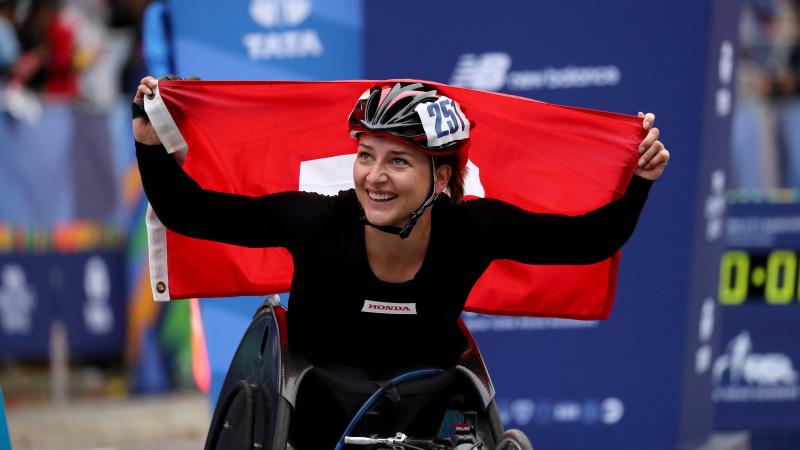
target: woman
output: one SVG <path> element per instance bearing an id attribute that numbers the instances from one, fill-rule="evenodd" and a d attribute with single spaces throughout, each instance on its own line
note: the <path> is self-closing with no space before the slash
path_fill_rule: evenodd
<path id="1" fill-rule="evenodd" d="M 660 176 L 670 158 L 653 127 L 654 116 L 641 114 L 648 136 L 641 142 L 639 167 L 624 197 L 579 217 L 532 213 L 493 198 L 461 201 L 470 125 L 457 103 L 420 83 L 374 86 L 359 99 L 349 119 L 350 133 L 357 141 L 357 155 L 353 170 L 355 188 L 331 197 L 301 192 L 276 193 L 256 198 L 202 190 L 166 152 L 145 117 L 136 117 L 133 123 L 142 180 L 149 201 L 165 227 L 190 236 L 252 247 L 286 247 L 295 259 L 288 320 L 292 346 L 318 367 L 346 366 L 355 368 L 373 379 L 386 379 L 412 367 L 450 367 L 456 360 L 461 336 L 456 323 L 472 286 L 494 259 L 507 259 L 530 264 L 589 264 L 607 259 L 628 239 L 634 228 L 652 181 Z M 138 104 L 156 88 L 157 81 L 147 76 L 140 84 L 134 102 Z M 434 112 L 447 119 L 435 125 Z"/>

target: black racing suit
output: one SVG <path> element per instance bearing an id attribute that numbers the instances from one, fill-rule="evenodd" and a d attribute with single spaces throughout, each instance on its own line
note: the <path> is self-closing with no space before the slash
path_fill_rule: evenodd
<path id="1" fill-rule="evenodd" d="M 204 190 L 188 176 L 162 146 L 137 145 L 137 156 L 145 192 L 158 217 L 167 228 L 188 236 L 250 247 L 285 247 L 291 254 L 295 265 L 287 317 L 292 347 L 317 365 L 344 364 L 355 366 L 380 379 L 409 367 L 450 366 L 455 362 L 462 337 L 456 324 L 471 288 L 494 259 L 507 259 L 529 264 L 591 264 L 610 257 L 631 236 L 652 182 L 635 176 L 623 197 L 599 209 L 577 217 L 529 212 L 495 199 L 475 199 L 452 205 L 443 197 L 433 204 L 430 243 L 422 266 L 412 280 L 398 284 L 379 280 L 370 269 L 365 248 L 363 213 L 352 188 L 333 197 L 304 192 L 285 192 L 253 197 Z M 376 302 L 415 305 L 416 314 L 397 314 L 363 311 Z"/>

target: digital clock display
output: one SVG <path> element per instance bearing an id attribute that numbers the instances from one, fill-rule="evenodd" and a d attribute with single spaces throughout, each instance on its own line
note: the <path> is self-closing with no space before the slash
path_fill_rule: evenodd
<path id="1" fill-rule="evenodd" d="M 722 257 L 720 267 L 719 299 L 721 304 L 731 306 L 740 305 L 746 302 L 764 302 L 770 305 L 786 305 L 800 302 L 800 285 L 798 269 L 798 251 L 779 249 L 766 254 L 760 253 L 753 253 L 743 250 L 730 250 L 725 252 Z"/>

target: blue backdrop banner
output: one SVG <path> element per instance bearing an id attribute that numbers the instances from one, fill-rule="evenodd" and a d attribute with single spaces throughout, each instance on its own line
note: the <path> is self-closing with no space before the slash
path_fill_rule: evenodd
<path id="1" fill-rule="evenodd" d="M 467 316 L 467 324 L 476 334 L 498 390 L 498 401 L 506 426 L 522 428 L 531 435 L 535 447 L 555 449 L 642 449 L 685 448 L 706 440 L 711 430 L 710 370 L 715 340 L 716 259 L 721 251 L 721 226 L 723 218 L 726 158 L 725 145 L 714 140 L 728 133 L 736 14 L 727 14 L 733 3 L 684 1 L 643 5 L 583 0 L 552 2 L 505 2 L 492 6 L 473 0 L 452 5 L 417 1 L 404 2 L 403 9 L 423 12 L 433 20 L 384 20 L 396 13 L 395 5 L 385 2 L 365 3 L 365 74 L 367 78 L 413 77 L 514 94 L 562 104 L 635 114 L 639 111 L 654 111 L 665 142 L 674 155 L 668 171 L 655 185 L 636 232 L 623 251 L 615 308 L 608 322 L 577 322 L 549 319 Z"/>
<path id="2" fill-rule="evenodd" d="M 70 355 L 77 357 L 115 357 L 122 354 L 126 329 L 125 310 L 124 254 L 120 251 L 101 251 L 103 252 L 23 255 L 0 255 L 0 356 L 40 360 L 48 360 L 51 326 L 55 320 L 62 322 L 66 329 Z"/>

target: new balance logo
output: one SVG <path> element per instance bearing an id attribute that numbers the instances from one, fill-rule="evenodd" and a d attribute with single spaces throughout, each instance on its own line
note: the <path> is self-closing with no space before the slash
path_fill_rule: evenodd
<path id="1" fill-rule="evenodd" d="M 361 311 L 369 313 L 388 314 L 415 315 L 417 314 L 415 303 L 394 303 L 380 302 L 369 300 L 365 300 L 364 304 Z"/>
<path id="2" fill-rule="evenodd" d="M 507 53 L 499 52 L 491 52 L 478 55 L 472 54 L 465 54 L 460 57 L 450 81 L 450 84 L 476 89 L 492 91 L 498 91 L 502 89 L 506 82 L 506 77 L 511 65 L 511 58 Z"/>
<path id="3" fill-rule="evenodd" d="M 621 71 L 616 65 L 586 66 L 569 65 L 565 67 L 544 67 L 539 69 L 511 70 L 512 58 L 507 52 L 489 52 L 481 54 L 464 54 L 458 60 L 452 76 L 450 80 L 450 84 L 476 89 L 491 91 L 499 91 L 504 90 L 510 92 L 521 91 L 567 89 L 597 87 L 612 87 L 620 84 L 622 76 Z"/>

